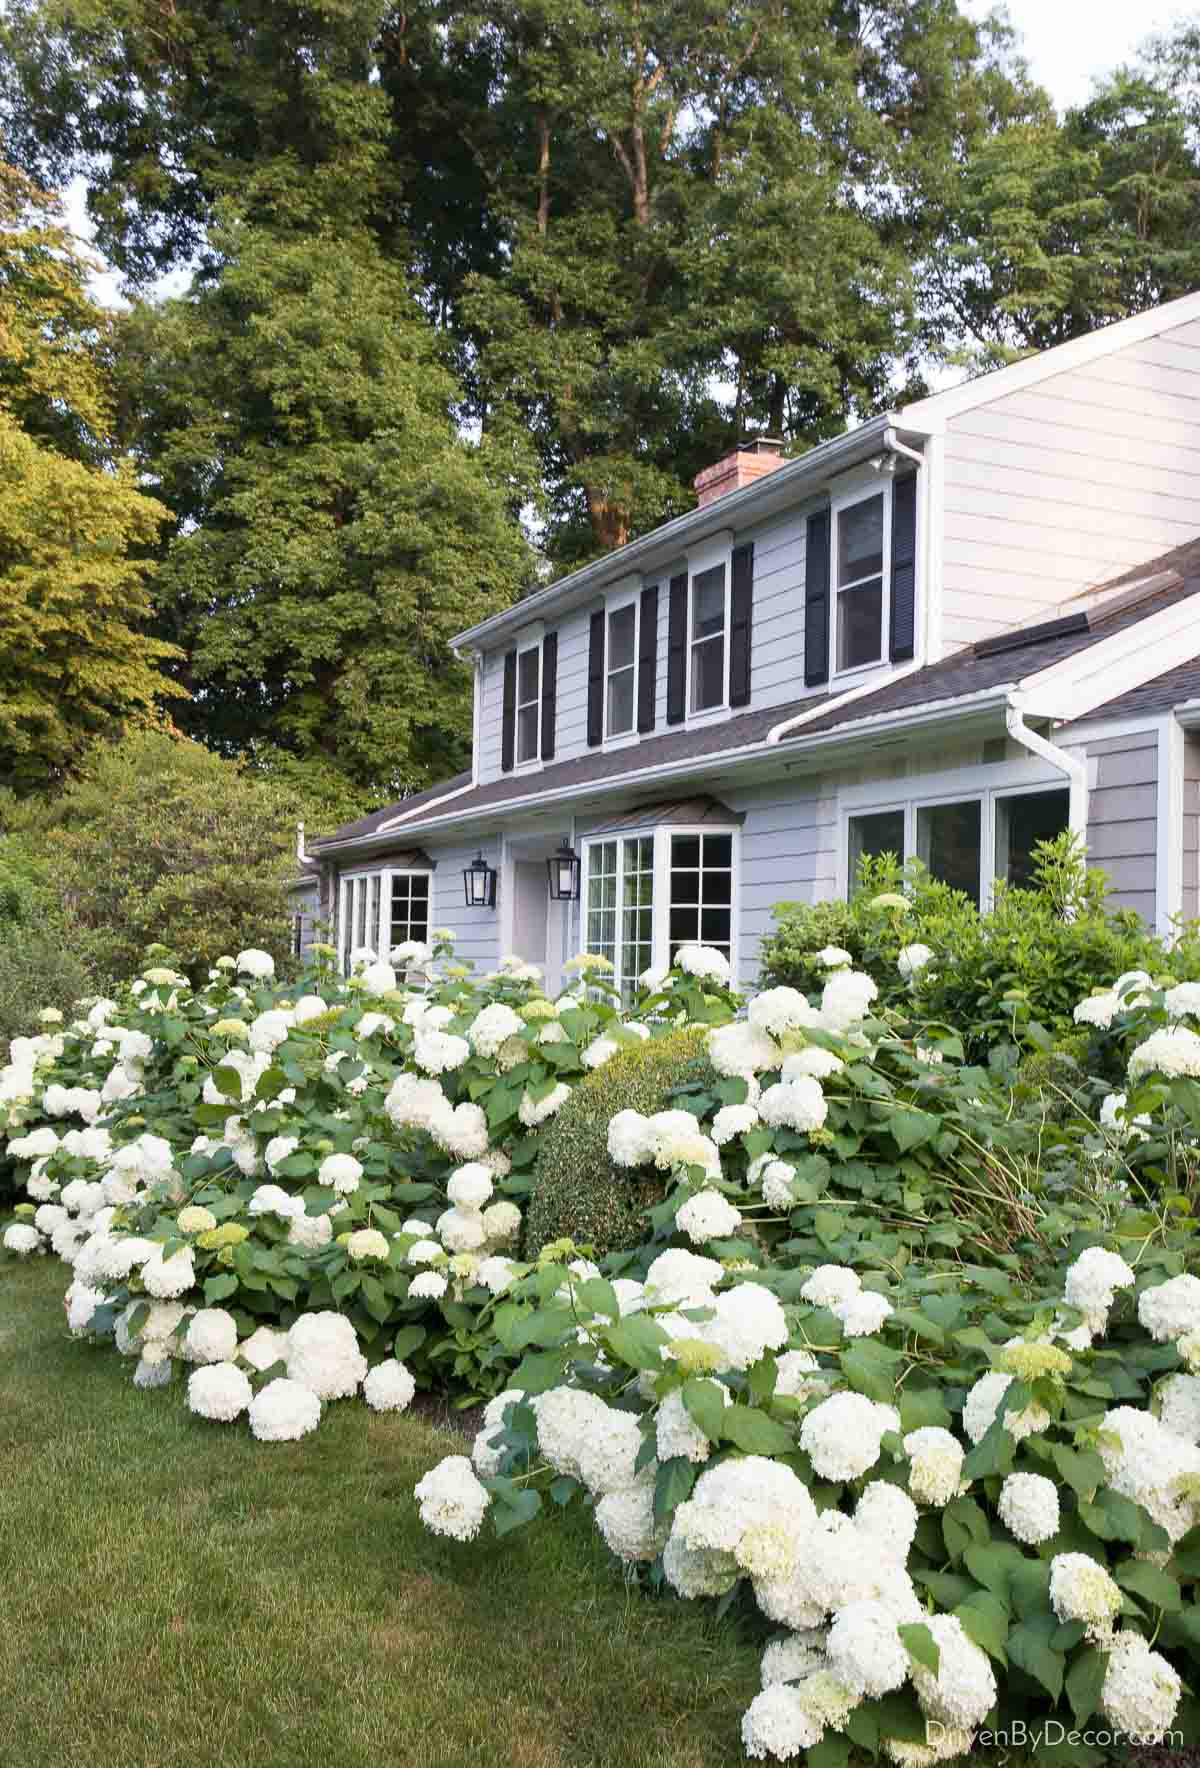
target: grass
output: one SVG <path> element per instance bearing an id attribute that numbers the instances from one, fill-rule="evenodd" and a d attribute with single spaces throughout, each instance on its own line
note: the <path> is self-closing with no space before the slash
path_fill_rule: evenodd
<path id="1" fill-rule="evenodd" d="M 739 1716 L 757 1688 L 757 1652 L 730 1621 L 717 1625 L 696 1607 L 630 1589 L 584 1515 L 558 1518 L 497 1543 L 489 1528 L 469 1547 L 436 1540 L 420 1526 L 411 1492 L 416 1479 L 443 1453 L 462 1451 L 461 1439 L 411 1418 L 377 1418 L 358 1402 L 329 1407 L 318 1433 L 297 1444 L 257 1445 L 245 1426 L 206 1424 L 187 1413 L 180 1387 L 140 1394 L 114 1351 L 71 1340 L 62 1322 L 63 1267 L 47 1260 L 0 1270 L 0 1764 L 12 1768 L 338 1768 L 509 1768 L 712 1768 L 740 1763 Z"/>

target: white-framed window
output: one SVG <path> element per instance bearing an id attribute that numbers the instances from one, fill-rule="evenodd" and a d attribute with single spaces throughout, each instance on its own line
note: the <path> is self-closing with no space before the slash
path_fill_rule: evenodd
<path id="1" fill-rule="evenodd" d="M 730 572 L 727 559 L 692 574 L 690 581 L 688 639 L 688 713 L 695 714 L 723 709 L 728 703 L 729 640 L 729 596 Z"/>
<path id="2" fill-rule="evenodd" d="M 639 606 L 635 598 L 608 609 L 606 620 L 605 671 L 605 738 L 611 738 L 630 734 L 635 730 L 637 698 L 638 638 Z"/>
<path id="3" fill-rule="evenodd" d="M 339 885 L 337 943 L 341 972 L 350 973 L 352 953 L 366 948 L 384 960 L 392 947 L 410 939 L 428 940 L 432 903 L 432 874 L 427 870 L 383 868 L 373 871 L 343 875 Z"/>
<path id="4" fill-rule="evenodd" d="M 697 943 L 716 947 L 736 966 L 738 830 L 661 826 L 633 833 L 583 840 L 582 942 L 585 950 L 607 958 L 613 964 L 615 983 L 627 999 L 632 995 L 638 978 L 648 967 L 669 965 L 681 945 Z"/>
<path id="5" fill-rule="evenodd" d="M 884 485 L 865 496 L 860 492 L 833 502 L 832 571 L 833 617 L 831 621 L 831 675 L 844 675 L 879 664 L 885 659 L 890 597 L 890 485 Z"/>
<path id="6" fill-rule="evenodd" d="M 516 762 L 518 766 L 537 762 L 540 758 L 541 687 L 542 647 L 540 642 L 518 651 L 516 677 Z"/>
<path id="7" fill-rule="evenodd" d="M 902 861 L 918 857 L 933 877 L 963 892 L 980 906 L 988 907 L 996 880 L 1022 886 L 1032 879 L 1033 851 L 1038 842 L 1055 837 L 1069 826 L 1069 790 L 1049 782 L 1030 783 L 1014 778 L 972 790 L 939 791 L 846 810 L 844 844 L 847 890 L 853 890 L 861 857 L 890 854 Z"/>

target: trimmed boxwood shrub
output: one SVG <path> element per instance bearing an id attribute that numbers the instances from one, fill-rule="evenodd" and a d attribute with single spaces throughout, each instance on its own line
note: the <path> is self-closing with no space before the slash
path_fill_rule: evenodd
<path id="1" fill-rule="evenodd" d="M 621 1050 L 579 1084 L 543 1134 L 525 1223 L 526 1255 L 533 1258 L 544 1244 L 563 1238 L 594 1247 L 597 1256 L 639 1245 L 646 1237 L 645 1211 L 662 1201 L 669 1187 L 669 1176 L 644 1170 L 634 1172 L 614 1166 L 606 1152 L 609 1120 L 621 1109 L 635 1109 L 647 1115 L 669 1108 L 673 1091 L 688 1082 L 717 1080 L 704 1054 L 705 1027 L 694 1026 Z"/>

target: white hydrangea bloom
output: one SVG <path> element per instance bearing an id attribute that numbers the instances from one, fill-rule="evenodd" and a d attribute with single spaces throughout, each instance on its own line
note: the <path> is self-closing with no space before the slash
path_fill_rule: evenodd
<path id="1" fill-rule="evenodd" d="M 596 1504 L 594 1514 L 596 1526 L 609 1549 L 624 1562 L 630 1564 L 651 1561 L 661 1552 L 667 1538 L 667 1525 L 656 1521 L 654 1511 L 654 1484 L 651 1478 L 643 1478 L 631 1486 L 605 1493 Z"/>
<path id="2" fill-rule="evenodd" d="M 826 1648 L 831 1672 L 848 1688 L 861 1697 L 876 1698 L 901 1687 L 909 1677 L 909 1655 L 898 1633 L 895 1617 L 883 1603 L 867 1599 L 850 1603 L 836 1613 L 829 1631 Z"/>
<path id="3" fill-rule="evenodd" d="M 853 962 L 852 954 L 844 948 L 828 944 L 815 954 L 816 961 L 820 963 L 825 967 L 833 969 L 851 966 Z"/>
<path id="4" fill-rule="evenodd" d="M 294 1135 L 279 1135 L 268 1140 L 264 1154 L 265 1165 L 272 1174 L 276 1174 L 280 1165 L 299 1147 L 300 1138 Z"/>
<path id="5" fill-rule="evenodd" d="M 823 1127 L 828 1114 L 828 1105 L 818 1081 L 811 1076 L 801 1075 L 785 1083 L 777 1083 L 765 1089 L 758 1105 L 762 1121 L 771 1127 L 786 1127 L 801 1133 L 810 1133 Z"/>
<path id="6" fill-rule="evenodd" d="M 843 1071 L 845 1067 L 844 1061 L 829 1050 L 819 1045 L 807 1045 L 799 1050 L 791 1052 L 784 1058 L 780 1079 L 786 1084 L 804 1077 L 811 1077 L 819 1081 Z"/>
<path id="7" fill-rule="evenodd" d="M 490 1495 L 477 1478 L 467 1456 L 457 1455 L 446 1458 L 426 1474 L 414 1489 L 422 1524 L 432 1532 L 462 1541 L 472 1540 L 478 1533 L 491 1501 Z"/>
<path id="8" fill-rule="evenodd" d="M 700 1256 L 684 1249 L 668 1249 L 653 1260 L 647 1271 L 645 1279 L 645 1294 L 647 1302 L 656 1306 L 671 1304 L 681 1308 L 696 1308 L 714 1305 L 713 1290 L 726 1274 L 718 1261 Z"/>
<path id="9" fill-rule="evenodd" d="M 440 1030 L 420 1027 L 414 1036 L 413 1057 L 418 1067 L 431 1076 L 437 1076 L 460 1069 L 470 1057 L 471 1047 L 466 1039 Z"/>
<path id="10" fill-rule="evenodd" d="M 367 1364 L 359 1349 L 357 1337 L 350 1321 L 333 1311 L 325 1310 L 302 1315 L 289 1329 L 286 1360 L 289 1379 L 306 1387 L 321 1400 L 330 1400 L 355 1394 L 367 1372 Z"/>
<path id="11" fill-rule="evenodd" d="M 678 1389 L 671 1392 L 659 1406 L 655 1415 L 656 1443 L 657 1458 L 661 1462 L 680 1457 L 695 1463 L 702 1463 L 709 1458 L 713 1446 L 688 1412 L 683 1400 L 682 1391 Z M 722 1385 L 713 1383 L 722 1405 L 727 1406 L 731 1403 L 729 1393 Z"/>
<path id="12" fill-rule="evenodd" d="M 910 982 L 926 967 L 933 957 L 932 949 L 928 945 L 918 942 L 914 942 L 902 947 L 897 956 L 897 968 L 902 978 Z"/>
<path id="13" fill-rule="evenodd" d="M 191 1318 L 184 1342 L 184 1354 L 188 1359 L 197 1363 L 227 1363 L 237 1352 L 237 1327 L 232 1314 L 222 1308 L 205 1308 L 197 1311 Z"/>
<path id="14" fill-rule="evenodd" d="M 676 1213 L 676 1227 L 695 1244 L 702 1245 L 715 1238 L 726 1237 L 736 1233 L 742 1222 L 741 1212 L 718 1191 L 706 1189 L 690 1197 Z"/>
<path id="15" fill-rule="evenodd" d="M 823 1630 L 814 1629 L 794 1633 L 773 1641 L 765 1648 L 761 1664 L 761 1682 L 763 1689 L 779 1683 L 793 1682 L 829 1666 L 824 1647 L 826 1635 Z"/>
<path id="16" fill-rule="evenodd" d="M 2 1243 L 5 1249 L 23 1257 L 38 1251 L 43 1243 L 37 1228 L 29 1224 L 17 1222 L 9 1225 L 4 1232 Z"/>
<path id="17" fill-rule="evenodd" d="M 783 1308 L 775 1294 L 752 1280 L 720 1294 L 713 1303 L 713 1319 L 694 1326 L 693 1333 L 715 1346 L 726 1369 L 748 1370 L 769 1350 L 780 1350 L 788 1341 L 788 1328 Z"/>
<path id="18" fill-rule="evenodd" d="M 846 1032 L 865 1018 L 872 1003 L 878 998 L 878 987 L 872 978 L 861 972 L 840 969 L 833 972 L 823 989 L 819 1023 L 826 1029 L 838 1033 Z"/>
<path id="19" fill-rule="evenodd" d="M 1119 1007 L 1118 998 L 1114 990 L 1107 990 L 1090 996 L 1077 1003 L 1073 1011 L 1074 1023 L 1091 1025 L 1101 1029 L 1108 1029 Z"/>
<path id="20" fill-rule="evenodd" d="M 1132 1118 L 1127 1115 L 1127 1095 L 1124 1091 L 1109 1093 L 1102 1102 L 1099 1115 L 1100 1125 L 1118 1142 L 1144 1140 L 1153 1125 L 1149 1114 L 1143 1113 Z"/>
<path id="21" fill-rule="evenodd" d="M 850 1268 L 826 1263 L 815 1268 L 802 1286 L 800 1292 L 801 1297 L 812 1305 L 831 1309 L 835 1306 L 849 1301 L 861 1292 L 861 1282 L 856 1272 Z"/>
<path id="22" fill-rule="evenodd" d="M 189 1378 L 187 1389 L 187 1406 L 197 1416 L 216 1421 L 230 1422 L 249 1408 L 254 1397 L 250 1382 L 245 1373 L 228 1360 L 214 1360 L 195 1370 Z"/>
<path id="23" fill-rule="evenodd" d="M 1127 1070 L 1130 1080 L 1135 1081 L 1144 1074 L 1158 1072 L 1169 1078 L 1200 1076 L 1200 1035 L 1180 1025 L 1174 1025 L 1156 1031 L 1134 1049 L 1129 1059 Z"/>
<path id="24" fill-rule="evenodd" d="M 806 1486 L 789 1468 L 766 1457 L 751 1455 L 727 1459 L 701 1473 L 688 1500 L 676 1507 L 671 1532 L 687 1549 L 732 1555 L 740 1567 L 754 1576 L 768 1579 L 788 1576 L 796 1565 L 806 1537 L 816 1527 L 817 1512 Z"/>
<path id="25" fill-rule="evenodd" d="M 504 1003 L 494 1002 L 481 1010 L 469 1026 L 468 1035 L 471 1046 L 477 1054 L 486 1057 L 494 1057 L 509 1038 L 522 1036 L 528 1029 L 518 1013 Z"/>
<path id="26" fill-rule="evenodd" d="M 1166 1658 L 1153 1650 L 1141 1634 L 1129 1629 L 1117 1634 L 1108 1655 L 1101 1695 L 1101 1707 L 1106 1717 L 1115 1728 L 1144 1744 L 1160 1742 L 1173 1723 L 1182 1693 L 1181 1679 Z"/>
<path id="27" fill-rule="evenodd" d="M 290 1012 L 276 1007 L 263 1012 L 250 1023 L 248 1030 L 248 1043 L 251 1050 L 271 1053 L 285 1041 L 293 1022 Z"/>
<path id="28" fill-rule="evenodd" d="M 321 1414 L 321 1401 L 311 1389 L 294 1379 L 281 1377 L 273 1380 L 254 1397 L 249 1406 L 249 1422 L 253 1434 L 259 1441 L 286 1441 L 299 1439 L 318 1427 Z"/>
<path id="29" fill-rule="evenodd" d="M 388 1257 L 390 1246 L 386 1235 L 378 1229 L 370 1228 L 363 1228 L 350 1233 L 346 1241 L 346 1249 L 349 1256 L 356 1261 L 371 1259 L 384 1260 Z"/>
<path id="30" fill-rule="evenodd" d="M 512 1259 L 494 1254 L 480 1261 L 474 1279 L 494 1295 L 502 1294 L 517 1277 L 517 1267 Z"/>
<path id="31" fill-rule="evenodd" d="M 891 1303 L 883 1296 L 874 1292 L 864 1291 L 836 1304 L 830 1309 L 841 1324 L 844 1335 L 848 1338 L 868 1336 L 877 1332 L 894 1311 Z"/>
<path id="32" fill-rule="evenodd" d="M 1010 1474 L 1004 1479 L 999 1497 L 998 1512 L 1001 1520 L 1017 1540 L 1030 1545 L 1036 1545 L 1053 1537 L 1058 1531 L 1060 1524 L 1060 1507 L 1057 1487 L 1051 1479 L 1042 1475 L 1022 1472 Z"/>
<path id="33" fill-rule="evenodd" d="M 829 1378 L 822 1373 L 816 1357 L 808 1350 L 799 1349 L 786 1351 L 777 1359 L 775 1391 L 777 1395 L 794 1397 L 802 1400 L 829 1387 Z"/>
<path id="34" fill-rule="evenodd" d="M 477 1210 L 452 1207 L 440 1215 L 436 1224 L 436 1231 L 443 1244 L 449 1251 L 457 1253 L 476 1251 L 486 1243 L 487 1233 L 480 1214 Z"/>
<path id="35" fill-rule="evenodd" d="M 1117 1407 L 1104 1414 L 1097 1443 L 1111 1489 L 1141 1505 L 1167 1533 L 1174 1544 L 1200 1519 L 1200 1501 L 1187 1495 L 1188 1489 L 1195 1491 L 1200 1474 L 1200 1451 L 1150 1413 L 1134 1407 Z"/>
<path id="36" fill-rule="evenodd" d="M 368 1372 L 363 1385 L 364 1396 L 369 1406 L 376 1411 L 402 1412 L 407 1409 L 415 1393 L 416 1385 L 412 1374 L 402 1362 L 393 1357 L 376 1365 Z"/>
<path id="37" fill-rule="evenodd" d="M 881 1555 L 904 1568 L 918 1526 L 919 1512 L 911 1497 L 900 1487 L 884 1480 L 874 1480 L 865 1485 L 855 1507 L 853 1520 L 857 1532 L 872 1544 Z"/>
<path id="38" fill-rule="evenodd" d="M 448 1287 L 447 1279 L 438 1272 L 424 1271 L 410 1283 L 408 1294 L 410 1299 L 418 1299 L 439 1300 L 445 1295 Z"/>
<path id="39" fill-rule="evenodd" d="M 463 1210 L 480 1210 L 493 1194 L 493 1175 L 488 1167 L 478 1162 L 471 1162 L 461 1166 L 452 1173 L 447 1184 L 447 1195 L 450 1203 Z"/>
<path id="40" fill-rule="evenodd" d="M 794 1202 L 794 1187 L 797 1175 L 795 1167 L 781 1160 L 768 1159 L 759 1174 L 764 1202 L 770 1207 L 784 1211 L 789 1210 Z"/>
<path id="41" fill-rule="evenodd" d="M 1134 1272 L 1120 1256 L 1101 1247 L 1091 1247 L 1084 1250 L 1067 1269 L 1064 1285 L 1064 1301 L 1084 1315 L 1084 1323 L 1090 1333 L 1102 1334 L 1106 1328 L 1108 1317 L 1117 1289 L 1131 1286 L 1135 1280 Z"/>
<path id="42" fill-rule="evenodd" d="M 1200 982 L 1182 982 L 1166 990 L 1164 998 L 1165 1009 L 1172 1020 L 1187 1017 L 1200 1017 Z"/>
<path id="43" fill-rule="evenodd" d="M 318 1250 L 329 1243 L 332 1237 L 332 1222 L 328 1214 L 310 1216 L 302 1209 L 290 1219 L 287 1239 L 289 1245 L 310 1251 Z"/>
<path id="44" fill-rule="evenodd" d="M 1183 1274 L 1143 1290 L 1138 1300 L 1138 1320 L 1158 1343 L 1171 1341 L 1200 1328 L 1200 1279 L 1190 1274 Z"/>
<path id="45" fill-rule="evenodd" d="M 909 1489 L 916 1502 L 940 1508 L 958 1495 L 966 1451 L 951 1432 L 939 1426 L 924 1426 L 905 1434 L 902 1445 L 909 1458 Z"/>
<path id="46" fill-rule="evenodd" d="M 1014 1378 L 1009 1374 L 991 1370 L 978 1379 L 967 1395 L 963 1410 L 963 1427 L 973 1445 L 980 1441 L 996 1417 L 1004 1394 Z M 1033 1401 L 1021 1411 L 1008 1413 L 1005 1418 L 1005 1429 L 1018 1443 L 1027 1436 L 1044 1430 L 1050 1422 L 1049 1413 L 1037 1401 Z"/>
<path id="47" fill-rule="evenodd" d="M 673 961 L 678 968 L 702 981 L 707 981 L 720 986 L 727 986 L 730 980 L 730 967 L 728 959 L 718 949 L 701 945 L 690 944 L 679 947 Z"/>
<path id="48" fill-rule="evenodd" d="M 759 1115 L 755 1107 L 749 1104 L 723 1106 L 714 1117 L 711 1130 L 712 1140 L 720 1147 L 737 1136 L 747 1134 L 759 1124 Z"/>
<path id="49" fill-rule="evenodd" d="M 304 1213 L 304 1203 L 302 1198 L 297 1197 L 275 1184 L 265 1184 L 257 1187 L 247 1205 L 247 1212 L 251 1217 L 274 1215 L 283 1220 L 289 1220 Z"/>
<path id="50" fill-rule="evenodd" d="M 779 1068 L 782 1053 L 766 1032 L 752 1024 L 734 1022 L 710 1030 L 707 1039 L 707 1050 L 710 1062 L 717 1073 L 727 1078 L 748 1079 L 762 1072 Z"/>
<path id="51" fill-rule="evenodd" d="M 367 993 L 372 996 L 379 997 L 395 991 L 397 984 L 397 973 L 390 963 L 378 960 L 367 965 L 361 973 L 359 980 Z"/>
<path id="52" fill-rule="evenodd" d="M 743 1717 L 741 1731 L 743 1747 L 747 1758 L 758 1760 L 773 1757 L 783 1761 L 792 1760 L 822 1741 L 823 1728 L 809 1713 L 798 1690 L 793 1685 L 778 1683 L 766 1688 L 755 1697 Z"/>
<path id="53" fill-rule="evenodd" d="M 818 1025 L 820 1021 L 820 1014 L 809 1002 L 803 993 L 791 987 L 783 986 L 762 991 L 751 1000 L 748 1010 L 749 1023 L 773 1038 L 781 1037 L 786 1033 Z"/>
<path id="54" fill-rule="evenodd" d="M 546 1096 L 535 1100 L 527 1088 L 523 1093 L 518 1108 L 519 1121 L 527 1128 L 535 1128 L 547 1121 L 558 1112 L 570 1096 L 572 1089 L 566 1082 L 559 1082 Z"/>
<path id="55" fill-rule="evenodd" d="M 899 1414 L 894 1408 L 874 1402 L 857 1393 L 839 1392 L 822 1401 L 806 1415 L 801 1426 L 800 1445 L 811 1458 L 815 1470 L 822 1479 L 842 1481 L 858 1478 L 872 1467 L 879 1458 L 883 1435 L 899 1429 Z"/>
<path id="56" fill-rule="evenodd" d="M 519 1232 L 522 1219 L 519 1207 L 505 1198 L 489 1205 L 482 1211 L 481 1220 L 488 1246 L 503 1245 L 514 1241 Z"/>
<path id="57" fill-rule="evenodd" d="M 928 1719 L 942 1726 L 969 1730 L 980 1724 L 994 1703 L 997 1693 L 996 1681 L 987 1654 L 969 1638 L 958 1617 L 939 1614 L 923 1617 L 938 1647 L 939 1663 L 937 1674 L 919 1663 L 912 1663 L 911 1674 L 921 1707 Z"/>
<path id="58" fill-rule="evenodd" d="M 1057 1555 L 1052 1559 L 1049 1591 L 1051 1605 L 1056 1616 L 1062 1622 L 1079 1620 L 1085 1624 L 1087 1636 L 1094 1641 L 1107 1640 L 1122 1604 L 1121 1591 L 1104 1567 L 1088 1554 L 1072 1552 Z"/>
<path id="59" fill-rule="evenodd" d="M 258 948 L 249 948 L 237 954 L 236 967 L 239 972 L 257 980 L 268 980 L 274 977 L 275 969 L 274 961 L 270 954 Z"/>
<path id="60" fill-rule="evenodd" d="M 287 1332 L 262 1325 L 239 1345 L 238 1355 L 259 1372 L 286 1360 Z"/>
<path id="61" fill-rule="evenodd" d="M 1154 1396 L 1154 1406 L 1164 1428 L 1194 1446 L 1200 1443 L 1200 1377 L 1189 1374 L 1176 1373 L 1168 1376 L 1159 1385 Z"/>
<path id="62" fill-rule="evenodd" d="M 162 1257 L 162 1246 L 156 1246 L 153 1254 L 147 1257 L 141 1268 L 141 1280 L 148 1294 L 160 1299 L 172 1299 L 187 1293 L 195 1284 L 194 1258 L 191 1247 L 180 1248 L 165 1261 Z"/>
<path id="63" fill-rule="evenodd" d="M 464 1161 L 484 1158 L 488 1149 L 488 1128 L 486 1116 L 482 1107 L 470 1101 L 463 1101 L 450 1111 L 449 1106 L 433 1125 L 433 1134 L 444 1151 L 457 1160 Z"/>

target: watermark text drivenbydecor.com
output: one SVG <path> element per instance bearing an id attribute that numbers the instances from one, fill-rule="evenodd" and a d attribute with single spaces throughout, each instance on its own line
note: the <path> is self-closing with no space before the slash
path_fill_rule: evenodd
<path id="1" fill-rule="evenodd" d="M 1155 1744 L 1167 1748 L 1182 1748 L 1185 1743 L 1183 1730 L 1169 1730 L 1160 1735 L 1144 1736 L 1113 1729 L 1072 1728 L 1057 1720 L 1048 1719 L 1032 1725 L 1015 1718 L 1009 1727 L 980 1731 L 975 1738 L 976 1746 L 982 1748 L 1039 1750 L 1064 1744 L 1106 1748 Z M 926 1726 L 929 1744 L 935 1744 L 945 1728 L 939 1721 L 930 1720 Z"/>

